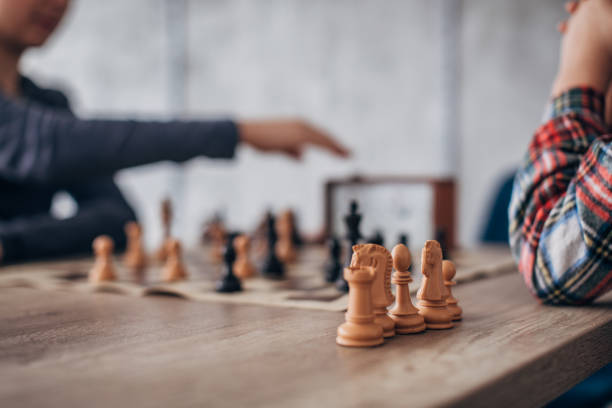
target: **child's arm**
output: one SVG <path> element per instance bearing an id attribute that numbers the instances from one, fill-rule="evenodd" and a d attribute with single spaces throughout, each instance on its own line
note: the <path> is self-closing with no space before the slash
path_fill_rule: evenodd
<path id="1" fill-rule="evenodd" d="M 512 201 L 510 207 L 510 240 L 514 255 L 519 261 L 519 269 L 532 292 L 547 303 L 584 303 L 592 300 L 612 288 L 612 134 L 606 134 L 604 95 L 610 86 L 612 53 L 606 38 L 597 37 L 598 22 L 609 4 L 604 1 L 591 0 L 581 7 L 571 20 L 563 44 L 559 74 L 553 88 L 553 100 L 544 124 L 537 129 L 522 167 L 516 176 Z M 612 14 L 608 14 L 608 27 L 612 27 Z"/>

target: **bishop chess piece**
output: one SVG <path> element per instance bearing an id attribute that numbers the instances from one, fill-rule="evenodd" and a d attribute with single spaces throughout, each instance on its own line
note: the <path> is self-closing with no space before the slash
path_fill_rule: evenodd
<path id="1" fill-rule="evenodd" d="M 250 238 L 246 235 L 242 234 L 234 238 L 234 249 L 236 253 L 236 260 L 234 263 L 234 273 L 238 278 L 243 279 L 249 278 L 255 275 L 256 269 L 249 257 L 250 245 Z"/>
<path id="2" fill-rule="evenodd" d="M 171 201 L 167 198 L 162 201 L 161 208 L 162 230 L 163 235 L 163 239 L 161 244 L 159 248 L 155 254 L 156 259 L 160 262 L 166 261 L 167 255 L 167 242 L 171 236 L 172 210 Z"/>
<path id="3" fill-rule="evenodd" d="M 102 235 L 93 240 L 92 246 L 95 257 L 95 261 L 93 266 L 89 273 L 88 278 L 91 283 L 98 283 L 106 281 L 112 281 L 116 280 L 115 269 L 113 263 L 112 256 L 114 245 L 112 238 L 106 235 Z"/>
<path id="4" fill-rule="evenodd" d="M 462 319 L 462 308 L 458 304 L 458 300 L 453 296 L 452 291 L 452 286 L 456 285 L 456 283 L 453 279 L 456 273 L 456 269 L 454 263 L 448 260 L 444 260 L 442 265 L 445 290 L 445 297 L 447 305 L 448 311 L 451 313 L 453 321 L 458 321 Z"/>
<path id="5" fill-rule="evenodd" d="M 276 279 L 280 279 L 284 277 L 285 271 L 284 265 L 277 257 L 275 248 L 278 238 L 276 232 L 274 216 L 270 213 L 268 216 L 267 224 L 267 239 L 268 243 L 267 248 L 267 254 L 263 265 L 262 272 L 265 277 Z"/>
<path id="6" fill-rule="evenodd" d="M 124 256 L 124 265 L 134 271 L 134 272 L 140 280 L 147 264 L 146 254 L 143 247 L 142 236 L 142 229 L 138 223 L 132 221 L 127 223 L 125 226 L 125 232 L 127 239 L 127 247 Z"/>
<path id="7" fill-rule="evenodd" d="M 349 214 L 345 216 L 344 221 L 347 228 L 347 238 L 349 242 L 349 249 L 347 252 L 347 260 L 346 265 L 350 265 L 351 263 L 353 252 L 353 246 L 355 246 L 362 237 L 360 230 L 360 224 L 362 219 L 362 215 L 358 213 L 358 206 L 357 201 L 354 200 L 350 202 Z M 342 273 L 336 282 L 337 289 L 342 292 L 348 293 L 349 287 Z"/>
<path id="8" fill-rule="evenodd" d="M 170 237 L 167 241 L 165 250 L 166 252 L 166 262 L 163 269 L 163 281 L 168 283 L 183 280 L 187 278 L 187 274 L 186 269 L 182 260 L 182 250 L 180 242 L 176 239 Z"/>
<path id="9" fill-rule="evenodd" d="M 395 298 L 391 291 L 391 275 L 393 264 L 393 260 L 391 254 L 384 247 L 374 244 L 358 244 L 353 247 L 353 255 L 351 265 L 357 267 L 370 266 L 374 268 L 375 274 L 374 280 L 372 286 L 372 303 L 375 316 L 375 323 L 380 325 L 383 329 L 383 337 L 392 337 L 395 333 L 395 322 L 387 313 L 387 308 L 394 302 Z"/>
<path id="10" fill-rule="evenodd" d="M 422 251 L 422 256 L 421 260 L 423 279 L 421 286 L 417 295 L 419 301 L 418 305 L 419 313 L 424 318 L 427 329 L 448 329 L 453 327 L 452 318 L 448 310 L 444 296 L 444 289 L 442 273 L 442 251 L 437 241 L 429 240 L 426 243 Z"/>
<path id="11" fill-rule="evenodd" d="M 329 259 L 325 267 L 325 281 L 331 283 L 336 282 L 339 276 L 342 272 L 343 267 L 340 259 L 342 247 L 338 238 L 333 237 L 328 240 L 329 255 Z"/>
<path id="12" fill-rule="evenodd" d="M 373 311 L 372 298 L 372 287 L 375 277 L 375 272 L 374 267 L 368 266 L 350 266 L 344 270 L 344 276 L 350 287 L 347 312 L 345 314 L 346 321 L 338 327 L 336 341 L 338 345 L 353 347 L 368 347 L 380 345 L 384 342 L 383 330 L 380 325 L 375 323 L 375 316 Z"/>
<path id="13" fill-rule="evenodd" d="M 293 218 L 290 211 L 285 212 L 281 213 L 276 223 L 276 230 L 278 239 L 275 245 L 275 250 L 278 258 L 285 263 L 291 263 L 295 262 L 297 255 L 292 238 L 293 228 Z"/>
<path id="14" fill-rule="evenodd" d="M 410 251 L 404 244 L 398 244 L 392 249 L 393 264 L 396 271 L 393 275 L 392 281 L 396 286 L 396 304 L 394 308 L 389 311 L 390 317 L 394 320 L 396 333 L 403 334 L 407 334 L 416 333 L 424 331 L 426 327 L 423 317 L 418 314 L 418 309 L 413 306 L 410 296 L 409 283 L 413 281 L 411 277 L 410 269 L 412 262 Z"/>
<path id="15" fill-rule="evenodd" d="M 224 255 L 224 261 L 225 265 L 224 274 L 221 280 L 216 283 L 216 292 L 227 293 L 242 291 L 241 283 L 234 273 L 234 266 L 236 259 L 236 253 L 234 247 L 235 234 L 231 234 L 228 236 Z"/>

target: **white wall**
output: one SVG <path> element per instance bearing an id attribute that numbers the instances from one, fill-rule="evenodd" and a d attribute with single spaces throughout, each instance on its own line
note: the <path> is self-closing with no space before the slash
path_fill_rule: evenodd
<path id="1" fill-rule="evenodd" d="M 251 228 L 266 208 L 296 207 L 306 230 L 315 231 L 322 223 L 323 183 L 328 177 L 360 172 L 370 174 L 441 174 L 445 168 L 440 121 L 442 103 L 441 76 L 441 1 L 313 0 L 187 1 L 185 95 L 177 104 L 168 49 L 167 4 L 163 1 L 76 1 L 62 30 L 46 48 L 31 52 L 23 63 L 24 71 L 42 82 L 69 86 L 75 109 L 82 116 L 167 117 L 178 109 L 183 116 L 196 117 L 226 115 L 248 118 L 259 117 L 302 116 L 327 129 L 353 149 L 354 157 L 343 163 L 317 151 L 309 153 L 301 164 L 240 149 L 236 163 L 197 159 L 178 169 L 174 165 L 160 164 L 124 171 L 117 177 L 146 224 L 148 242 L 156 242 L 159 235 L 158 202 L 168 192 L 180 198 L 178 233 L 193 244 L 201 221 L 220 208 L 234 227 Z M 558 37 L 553 27 L 562 14 L 561 1 L 506 1 L 465 0 L 462 4 L 460 116 L 456 134 L 461 135 L 459 178 L 461 185 L 460 210 L 460 240 L 465 246 L 475 243 L 492 190 L 500 175 L 518 162 L 539 117 L 555 67 Z"/>

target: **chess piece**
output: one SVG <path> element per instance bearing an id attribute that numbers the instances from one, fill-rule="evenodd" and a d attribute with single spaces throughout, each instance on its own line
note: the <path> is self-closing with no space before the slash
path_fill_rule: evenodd
<path id="1" fill-rule="evenodd" d="M 170 237 L 166 242 L 166 246 L 165 250 L 166 254 L 166 262 L 163 269 L 163 276 L 162 278 L 164 282 L 173 282 L 186 279 L 187 277 L 187 273 L 182 260 L 182 250 L 180 242 L 176 239 Z"/>
<path id="2" fill-rule="evenodd" d="M 381 231 L 380 230 L 376 230 L 374 234 L 368 239 L 368 243 L 376 244 L 377 245 L 384 246 L 384 236 L 383 236 Z"/>
<path id="3" fill-rule="evenodd" d="M 114 245 L 112 238 L 106 235 L 102 235 L 94 239 L 92 246 L 95 257 L 95 261 L 93 266 L 89 273 L 89 281 L 92 283 L 98 283 L 106 281 L 112 281 L 116 280 L 115 270 L 113 264 L 112 256 Z"/>
<path id="4" fill-rule="evenodd" d="M 367 347 L 379 345 L 384 343 L 383 330 L 380 325 L 375 323 L 375 316 L 373 311 L 372 298 L 372 285 L 374 281 L 376 273 L 374 267 L 368 266 L 350 266 L 344 270 L 345 280 L 349 283 L 350 287 L 347 312 L 345 314 L 346 321 L 338 327 L 336 341 L 338 345 L 353 347 Z"/>
<path id="5" fill-rule="evenodd" d="M 283 264 L 278 258 L 275 250 L 277 241 L 277 237 L 275 225 L 275 219 L 272 213 L 268 213 L 267 230 L 267 241 L 268 241 L 266 258 L 263 265 L 262 272 L 265 277 L 276 279 L 280 279 L 284 277 L 285 269 Z"/>
<path id="6" fill-rule="evenodd" d="M 241 283 L 234 273 L 234 266 L 236 259 L 236 254 L 234 246 L 234 240 L 237 234 L 230 234 L 227 238 L 226 248 L 224 254 L 225 269 L 224 274 L 221 280 L 216 283 L 216 292 L 227 293 L 242 291 Z"/>
<path id="7" fill-rule="evenodd" d="M 401 233 L 398 238 L 398 243 L 403 245 L 409 248 L 410 247 L 409 243 L 409 239 L 408 234 L 404 233 Z"/>
<path id="8" fill-rule="evenodd" d="M 255 266 L 251 261 L 249 257 L 250 243 L 250 238 L 246 235 L 238 235 L 238 236 L 234 238 L 234 247 L 236 254 L 236 260 L 234 263 L 234 273 L 239 279 L 244 279 L 252 277 L 255 273 Z"/>
<path id="9" fill-rule="evenodd" d="M 294 247 L 300 247 L 303 245 L 304 241 L 299 231 L 298 224 L 296 219 L 295 214 L 292 210 L 288 210 L 288 215 L 289 213 L 290 220 L 292 227 L 292 232 L 291 234 L 292 240 Z"/>
<path id="10" fill-rule="evenodd" d="M 210 244 L 210 258 L 215 261 L 219 262 L 223 261 L 223 257 L 227 233 L 223 223 L 223 219 L 219 214 L 215 214 L 212 219 L 207 222 L 202 236 L 202 242 L 205 244 Z"/>
<path id="11" fill-rule="evenodd" d="M 275 245 L 276 256 L 284 263 L 290 263 L 295 262 L 297 256 L 292 239 L 293 225 L 292 226 L 293 220 L 290 212 L 288 211 L 280 215 L 276 223 L 276 231 L 278 238 L 278 240 Z"/>
<path id="12" fill-rule="evenodd" d="M 375 276 L 372 286 L 372 303 L 375 316 L 375 323 L 380 325 L 383 329 L 383 333 L 384 337 L 392 337 L 395 333 L 395 322 L 387 313 L 387 307 L 391 305 L 395 299 L 391 291 L 391 273 L 393 265 L 393 260 L 391 254 L 384 247 L 374 244 L 358 244 L 353 247 L 353 255 L 351 265 L 356 267 L 367 266 L 374 266 Z"/>
<path id="13" fill-rule="evenodd" d="M 143 247 L 142 238 L 142 229 L 138 223 L 132 221 L 127 223 L 125 226 L 125 232 L 127 239 L 127 247 L 124 256 L 124 265 L 134 271 L 140 278 L 146 266 L 146 255 Z"/>
<path id="14" fill-rule="evenodd" d="M 396 304 L 394 308 L 389 311 L 390 317 L 394 320 L 396 333 L 403 334 L 407 334 L 416 333 L 424 331 L 426 327 L 423 317 L 418 314 L 418 309 L 413 306 L 410 296 L 409 283 L 413 281 L 409 270 L 412 262 L 410 251 L 404 244 L 398 244 L 392 249 L 393 264 L 396 271 L 393 275 L 392 281 L 396 286 Z"/>
<path id="15" fill-rule="evenodd" d="M 339 239 L 333 237 L 328 240 L 329 255 L 329 259 L 325 267 L 325 280 L 330 283 L 334 283 L 342 272 L 342 264 L 340 259 L 341 253 L 341 245 Z"/>
<path id="16" fill-rule="evenodd" d="M 443 259 L 451 259 L 450 252 L 448 245 L 447 235 L 445 227 L 441 227 L 436 230 L 436 236 L 435 240 L 440 244 L 440 246 L 442 253 Z"/>
<path id="17" fill-rule="evenodd" d="M 170 199 L 167 198 L 162 201 L 161 208 L 162 227 L 163 239 L 162 243 L 159 248 L 156 252 L 155 256 L 158 261 L 162 262 L 166 261 L 167 255 L 167 243 L 170 238 L 171 234 L 172 208 Z"/>
<path id="18" fill-rule="evenodd" d="M 443 275 L 445 289 L 445 297 L 449 313 L 452 315 L 452 321 L 458 321 L 462 319 L 462 308 L 458 304 L 458 300 L 453 296 L 451 287 L 457 284 L 453 279 L 456 273 L 456 269 L 454 263 L 448 260 L 444 260 L 442 265 Z"/>
<path id="19" fill-rule="evenodd" d="M 353 246 L 355 246 L 362 237 L 359 227 L 362 219 L 362 215 L 358 213 L 358 206 L 357 201 L 354 200 L 350 202 L 349 214 L 345 216 L 344 221 L 347 228 L 347 239 L 349 242 L 349 249 L 347 255 L 347 261 L 346 265 L 350 265 L 353 254 Z M 349 287 L 342 273 L 336 282 L 337 289 L 342 292 L 348 293 Z"/>
<path id="20" fill-rule="evenodd" d="M 451 315 L 448 311 L 444 297 L 444 289 L 442 273 L 442 251 L 438 242 L 433 240 L 427 241 L 422 251 L 421 263 L 423 278 L 422 284 L 417 295 L 419 301 L 418 305 L 419 313 L 424 318 L 427 329 L 447 329 L 453 327 L 452 319 Z"/>

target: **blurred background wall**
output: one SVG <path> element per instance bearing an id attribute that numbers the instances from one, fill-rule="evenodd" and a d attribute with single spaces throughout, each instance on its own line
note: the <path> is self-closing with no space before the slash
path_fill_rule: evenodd
<path id="1" fill-rule="evenodd" d="M 240 149 L 236 163 L 198 159 L 181 166 L 164 163 L 122 171 L 116 178 L 145 223 L 148 244 L 159 242 L 159 201 L 168 194 L 173 198 L 178 219 L 175 232 L 192 245 L 197 238 L 201 222 L 219 210 L 234 228 L 253 228 L 266 208 L 295 207 L 304 230 L 316 232 L 323 222 L 323 183 L 328 178 L 362 173 L 368 175 L 454 175 L 459 183 L 458 227 L 460 243 L 466 247 L 476 243 L 499 182 L 517 166 L 539 121 L 556 68 L 559 38 L 555 25 L 563 17 L 562 0 L 495 0 L 333 0 L 131 0 L 75 0 L 62 28 L 46 47 L 28 53 L 22 69 L 39 83 L 67 90 L 76 112 L 83 117 L 155 118 L 232 116 L 240 118 L 302 116 L 331 132 L 353 150 L 353 159 L 344 163 L 312 150 L 301 163 Z"/>

